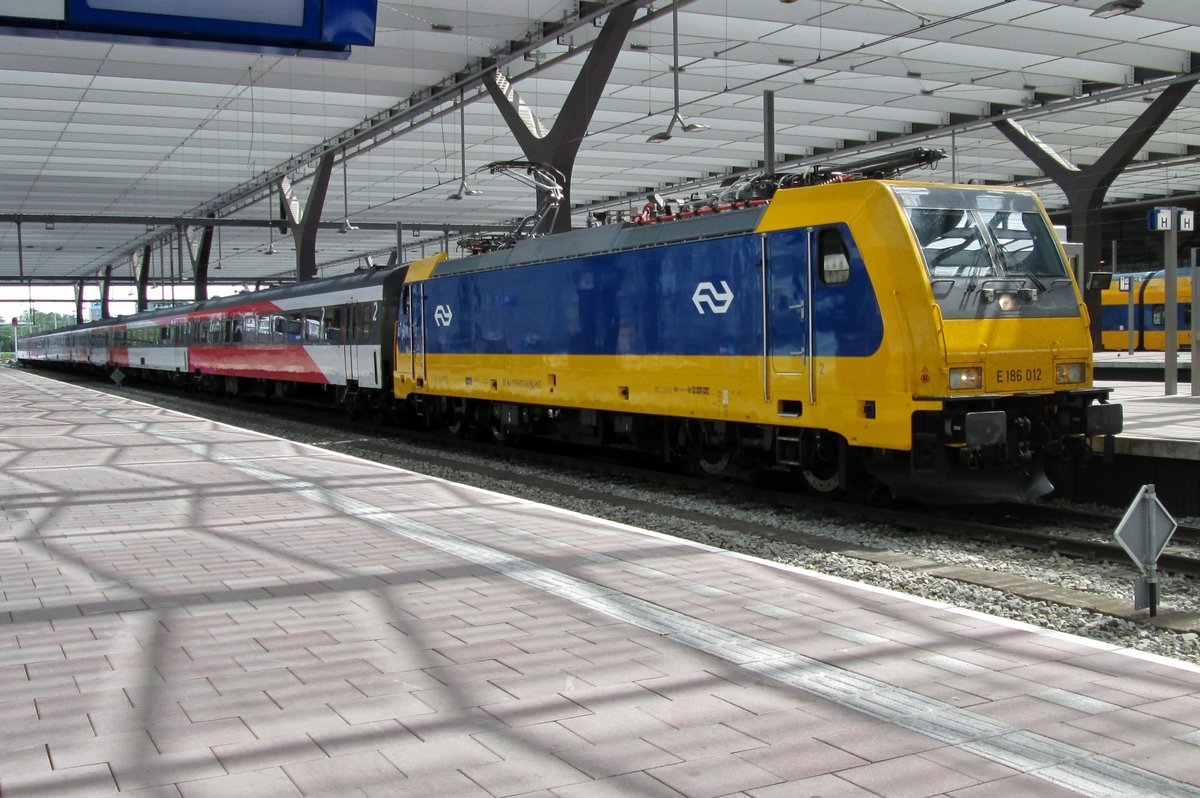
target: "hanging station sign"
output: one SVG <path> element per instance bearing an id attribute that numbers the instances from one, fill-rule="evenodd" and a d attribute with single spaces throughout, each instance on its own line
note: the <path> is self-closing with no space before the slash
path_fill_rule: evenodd
<path id="1" fill-rule="evenodd" d="M 113 40 L 147 44 L 205 47 L 340 57 L 348 57 L 352 45 L 374 45 L 378 0 L 152 0 L 0 0 L 0 32 Z"/>

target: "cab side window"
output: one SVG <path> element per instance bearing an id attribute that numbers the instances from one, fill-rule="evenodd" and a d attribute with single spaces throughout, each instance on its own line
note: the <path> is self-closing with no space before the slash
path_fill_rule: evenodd
<path id="1" fill-rule="evenodd" d="M 832 285 L 843 284 L 849 280 L 850 270 L 848 251 L 840 231 L 834 228 L 828 228 L 820 231 L 818 239 L 818 250 L 820 269 L 820 279 L 822 283 Z"/>

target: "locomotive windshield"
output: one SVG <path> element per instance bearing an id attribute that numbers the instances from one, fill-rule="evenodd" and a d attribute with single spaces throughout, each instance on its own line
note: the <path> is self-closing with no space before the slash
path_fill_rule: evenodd
<path id="1" fill-rule="evenodd" d="M 893 186 L 893 190 L 903 209 L 919 248 L 935 295 L 945 318 L 1057 317 L 1078 315 L 1078 303 L 1055 236 L 1032 194 L 945 187 Z"/>

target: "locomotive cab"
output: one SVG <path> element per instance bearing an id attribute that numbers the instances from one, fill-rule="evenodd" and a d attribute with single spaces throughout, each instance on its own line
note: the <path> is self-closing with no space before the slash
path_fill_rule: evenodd
<path id="1" fill-rule="evenodd" d="M 1020 190 L 988 190 L 942 186 L 892 185 L 891 190 L 900 206 L 928 284 L 929 315 L 936 328 L 936 349 L 917 353 L 915 402 L 931 401 L 938 406 L 913 412 L 913 439 L 909 478 L 916 483 L 929 482 L 937 494 L 947 490 L 938 477 L 952 471 L 975 496 L 994 490 L 998 498 L 1039 496 L 1052 490 L 1042 468 L 1048 459 L 1082 455 L 1089 437 L 1116 434 L 1122 427 L 1121 406 L 1107 404 L 1108 390 L 1092 387 L 1092 355 L 1088 316 L 1059 244 L 1035 195 Z"/>

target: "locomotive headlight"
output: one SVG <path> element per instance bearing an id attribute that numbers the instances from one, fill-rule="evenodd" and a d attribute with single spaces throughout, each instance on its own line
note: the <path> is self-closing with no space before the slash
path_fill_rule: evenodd
<path id="1" fill-rule="evenodd" d="M 1086 364 L 1081 362 L 1073 362 L 1069 363 L 1060 363 L 1056 364 L 1056 380 L 1057 384 L 1082 383 L 1086 375 Z"/>
<path id="2" fill-rule="evenodd" d="M 949 387 L 953 390 L 971 390 L 980 388 L 982 385 L 982 370 L 978 367 L 965 367 L 961 368 L 951 368 L 949 371 Z"/>

